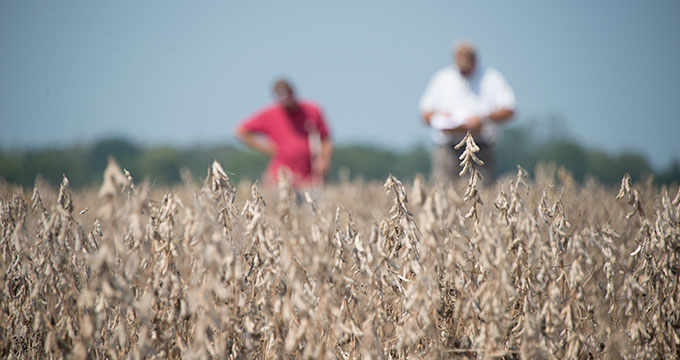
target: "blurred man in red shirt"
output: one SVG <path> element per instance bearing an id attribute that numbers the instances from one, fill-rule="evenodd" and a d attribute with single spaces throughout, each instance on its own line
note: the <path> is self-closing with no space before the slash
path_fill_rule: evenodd
<path id="1" fill-rule="evenodd" d="M 322 184 L 329 169 L 332 150 L 332 144 L 324 117 L 319 107 L 310 102 L 296 99 L 292 85 L 287 80 L 277 80 L 274 85 L 273 91 L 277 101 L 273 104 L 267 106 L 244 120 L 236 130 L 236 135 L 244 144 L 271 156 L 264 178 L 266 183 L 272 183 L 278 179 L 279 168 L 284 167 L 291 172 L 293 186 L 299 186 Z"/>

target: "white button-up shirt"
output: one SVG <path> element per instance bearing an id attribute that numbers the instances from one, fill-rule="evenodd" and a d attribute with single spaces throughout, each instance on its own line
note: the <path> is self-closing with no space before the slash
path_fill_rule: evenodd
<path id="1" fill-rule="evenodd" d="M 456 134 L 446 134 L 442 130 L 456 127 L 462 124 L 471 116 L 487 117 L 491 113 L 502 108 L 515 109 L 516 103 L 514 92 L 499 72 L 492 68 L 477 68 L 474 73 L 467 77 L 463 76 L 455 66 L 449 66 L 435 73 L 421 98 L 419 105 L 421 112 L 434 112 L 430 122 L 432 129 L 432 137 L 435 143 L 440 145 L 460 141 L 464 135 Z M 488 144 L 495 143 L 497 136 L 497 124 L 485 120 L 481 129 L 480 140 Z"/>

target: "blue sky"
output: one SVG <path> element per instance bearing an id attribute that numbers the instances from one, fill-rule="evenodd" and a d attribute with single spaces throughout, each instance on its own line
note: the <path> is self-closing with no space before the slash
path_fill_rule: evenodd
<path id="1" fill-rule="evenodd" d="M 470 39 L 478 45 L 481 61 L 500 70 L 517 93 L 519 108 L 518 123 L 561 117 L 570 133 L 584 143 L 611 152 L 627 149 L 643 152 L 659 168 L 680 155 L 678 107 L 680 96 L 680 21 L 680 1 L 573 1 L 565 2 L 527 1 L 341 1 L 198 1 L 29 1 L 7 0 L 0 3 L 0 147 L 34 146 L 88 142 L 111 135 L 125 135 L 143 144 L 189 144 L 233 141 L 232 130 L 240 120 L 271 100 L 270 85 L 281 74 L 292 79 L 300 95 L 322 104 L 337 143 L 366 142 L 398 149 L 429 141 L 429 131 L 419 122 L 417 102 L 433 72 L 451 63 L 450 45 L 454 39 Z"/>

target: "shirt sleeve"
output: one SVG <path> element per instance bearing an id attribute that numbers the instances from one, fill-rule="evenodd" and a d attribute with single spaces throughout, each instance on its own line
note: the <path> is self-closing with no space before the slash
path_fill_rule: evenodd
<path id="1" fill-rule="evenodd" d="M 490 96 L 494 109 L 503 108 L 515 109 L 516 105 L 516 98 L 513 90 L 500 73 L 495 70 L 490 70 L 489 79 L 489 90 Z"/>
<path id="2" fill-rule="evenodd" d="M 266 134 L 268 130 L 267 121 L 269 111 L 267 109 L 263 109 L 252 115 L 244 120 L 240 125 L 240 127 L 246 130 L 253 132 L 264 133 Z"/>
<path id="3" fill-rule="evenodd" d="M 427 112 L 435 110 L 437 105 L 439 93 L 438 89 L 439 85 L 439 78 L 436 73 L 431 79 L 428 84 L 424 93 L 421 98 L 419 102 L 419 108 L 421 112 Z"/>

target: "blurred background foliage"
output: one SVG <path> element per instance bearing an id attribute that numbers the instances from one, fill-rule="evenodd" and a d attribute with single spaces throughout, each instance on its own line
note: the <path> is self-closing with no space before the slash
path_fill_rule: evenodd
<path id="1" fill-rule="evenodd" d="M 156 184 L 172 185 L 182 181 L 181 172 L 187 172 L 197 179 L 203 179 L 211 162 L 215 159 L 221 163 L 234 182 L 244 179 L 254 180 L 260 177 L 267 163 L 266 156 L 233 144 L 198 145 L 185 147 L 163 146 L 143 146 L 122 137 L 111 137 L 88 145 L 78 144 L 62 147 L 48 147 L 37 149 L 20 149 L 0 150 L 0 177 L 11 183 L 32 187 L 38 174 L 54 186 L 60 183 L 62 174 L 66 174 L 74 187 L 99 186 L 108 156 L 114 156 L 121 167 L 128 169 L 137 181 L 148 179 Z M 531 173 L 538 163 L 553 163 L 569 170 L 579 182 L 590 176 L 605 184 L 618 184 L 624 173 L 629 173 L 635 181 L 653 175 L 657 184 L 680 183 L 680 160 L 676 159 L 662 169 L 654 169 L 646 158 L 633 151 L 610 153 L 583 145 L 565 130 L 560 119 L 540 122 L 530 120 L 504 127 L 495 149 L 500 173 L 513 173 L 518 164 Z M 416 173 L 430 174 L 430 150 L 423 144 L 399 151 L 368 144 L 336 144 L 329 178 L 332 183 L 343 177 L 383 180 L 390 172 L 401 180 L 410 181 Z"/>

